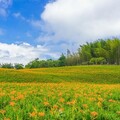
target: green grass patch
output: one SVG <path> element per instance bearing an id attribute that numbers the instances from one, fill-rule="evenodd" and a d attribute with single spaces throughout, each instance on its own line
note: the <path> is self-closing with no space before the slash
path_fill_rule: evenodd
<path id="1" fill-rule="evenodd" d="M 0 82 L 20 82 L 18 83 L 27 82 L 43 82 L 47 83 L 62 82 L 78 82 L 89 83 L 93 83 L 106 84 L 104 83 L 111 84 L 119 84 L 120 82 L 120 66 L 75 66 L 71 67 L 66 67 L 48 68 L 32 69 L 16 70 L 0 69 Z"/>

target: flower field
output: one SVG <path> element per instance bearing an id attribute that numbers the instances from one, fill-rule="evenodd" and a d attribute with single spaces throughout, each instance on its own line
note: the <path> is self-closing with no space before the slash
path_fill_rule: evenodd
<path id="1" fill-rule="evenodd" d="M 23 70 L 18 71 L 16 70 L 9 70 L 1 69 L 0 72 L 1 76 L 0 77 L 0 120 L 120 120 L 120 84 L 119 80 L 120 76 L 119 74 L 120 67 L 114 66 L 109 68 L 108 66 L 103 66 L 104 70 L 100 65 L 96 67 L 90 67 L 86 70 L 87 67 L 69 67 L 64 69 L 60 68 L 43 69 Z M 87 72 L 89 72 L 88 74 L 90 79 L 90 83 L 88 80 Z M 3 81 L 5 74 L 7 75 L 5 80 Z M 114 78 L 109 79 L 110 76 L 114 76 Z M 43 80 L 40 79 L 40 74 L 43 78 Z M 57 79 L 56 75 L 57 76 L 63 76 Z M 70 80 L 74 77 L 77 80 Z M 50 75 L 50 80 L 46 81 Z M 104 78 L 108 79 L 109 77 L 108 83 Z M 88 71 L 88 70 L 92 69 L 94 71 Z M 45 79 L 44 75 L 48 75 Z M 30 81 L 30 76 L 33 81 Z M 86 74 L 86 80 L 84 75 L 84 74 Z M 62 78 L 66 78 L 63 81 Z M 109 82 L 113 80 L 115 82 Z M 16 78 L 21 75 L 18 79 Z M 73 77 L 70 77 L 70 73 L 71 75 Z M 83 77 L 78 77 L 81 75 Z M 96 78 L 98 74 L 98 79 Z M 11 78 L 12 78 L 13 76 L 13 82 Z M 23 81 L 23 77 L 24 79 L 26 81 Z M 100 75 L 103 73 L 101 77 Z M 100 84 L 100 80 L 102 81 Z M 103 81 L 101 80 L 105 80 L 105 82 Z M 57 71 L 54 70 L 57 69 Z M 105 75 L 108 74 L 108 76 Z M 28 83 L 27 81 L 28 78 Z"/>

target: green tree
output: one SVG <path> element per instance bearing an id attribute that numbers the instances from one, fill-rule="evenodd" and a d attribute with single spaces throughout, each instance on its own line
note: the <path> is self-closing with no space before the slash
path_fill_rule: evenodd
<path id="1" fill-rule="evenodd" d="M 9 63 L 4 63 L 6 64 L 2 64 L 1 67 L 2 68 L 6 68 L 10 69 L 14 68 L 13 64 Z"/>
<path id="2" fill-rule="evenodd" d="M 66 64 L 66 58 L 64 54 L 62 54 L 59 59 L 59 66 L 65 66 Z"/>
<path id="3" fill-rule="evenodd" d="M 14 65 L 14 68 L 17 69 L 23 69 L 24 67 L 24 65 L 22 64 L 18 64 L 18 63 Z"/>

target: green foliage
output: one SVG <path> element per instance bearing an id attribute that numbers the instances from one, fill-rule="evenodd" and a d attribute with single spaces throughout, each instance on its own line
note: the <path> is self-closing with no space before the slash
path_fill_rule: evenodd
<path id="1" fill-rule="evenodd" d="M 64 54 L 62 54 L 59 59 L 59 65 L 61 66 L 65 66 L 66 64 L 66 58 Z"/>
<path id="2" fill-rule="evenodd" d="M 11 64 L 7 63 L 6 64 L 2 64 L 1 67 L 2 68 L 6 68 L 11 69 L 15 67 L 10 63 Z"/>
<path id="3" fill-rule="evenodd" d="M 98 58 L 91 58 L 90 60 L 90 64 L 106 64 L 106 59 L 104 57 L 100 57 Z"/>
<path id="4" fill-rule="evenodd" d="M 74 53 L 72 54 L 71 55 L 70 50 L 67 50 L 66 64 L 66 66 L 70 66 L 79 65 L 81 61 L 80 62 L 80 57 L 78 53 Z"/>
<path id="5" fill-rule="evenodd" d="M 25 67 L 26 68 L 43 68 L 52 67 L 56 67 L 60 66 L 60 60 L 51 60 L 53 59 L 43 60 L 36 59 L 28 63 Z"/>
<path id="6" fill-rule="evenodd" d="M 15 64 L 14 67 L 16 69 L 23 69 L 24 67 L 24 65 L 22 64 Z"/>
<path id="7" fill-rule="evenodd" d="M 120 62 L 120 40 L 116 38 L 112 39 L 102 40 L 102 39 L 91 43 L 87 43 L 84 45 L 80 46 L 80 49 L 79 47 L 78 52 L 80 56 L 80 58 L 82 62 L 81 64 L 86 63 L 90 64 L 89 63 L 89 62 L 93 64 L 118 64 L 119 66 Z"/>
<path id="8" fill-rule="evenodd" d="M 48 67 L 58 67 L 59 65 L 59 60 L 56 60 L 48 59 L 47 62 L 48 63 Z"/>
<path id="9" fill-rule="evenodd" d="M 36 59 L 28 63 L 25 67 L 26 68 L 39 68 L 39 59 L 37 57 Z"/>

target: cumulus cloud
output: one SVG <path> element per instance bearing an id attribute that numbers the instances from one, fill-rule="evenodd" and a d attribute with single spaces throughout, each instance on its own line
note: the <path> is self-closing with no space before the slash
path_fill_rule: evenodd
<path id="1" fill-rule="evenodd" d="M 7 14 L 7 8 L 12 4 L 12 0 L 0 0 L 0 16 L 6 16 Z"/>
<path id="2" fill-rule="evenodd" d="M 43 39 L 49 41 L 59 41 L 63 40 L 72 43 L 81 44 L 87 42 L 85 41 L 90 41 L 95 40 L 100 38 L 104 38 L 111 37 L 115 36 L 115 37 L 120 35 L 120 13 L 119 15 L 120 7 L 120 0 L 72 0 L 55 0 L 46 4 L 45 8 L 42 14 L 41 15 L 42 22 L 44 23 L 42 27 L 41 26 L 42 30 L 47 34 L 41 35 L 43 36 L 40 35 L 38 39 L 41 40 Z M 40 26 L 40 22 L 36 20 L 36 25 L 34 21 L 34 26 Z"/>
<path id="3" fill-rule="evenodd" d="M 56 53 L 55 53 L 49 52 L 51 51 L 44 46 L 39 45 L 35 46 L 33 46 L 27 43 L 17 44 L 12 44 L 0 43 L 0 63 L 21 63 L 25 64 L 36 58 L 45 59 L 47 59 L 47 57 L 56 58 L 58 57 Z"/>

